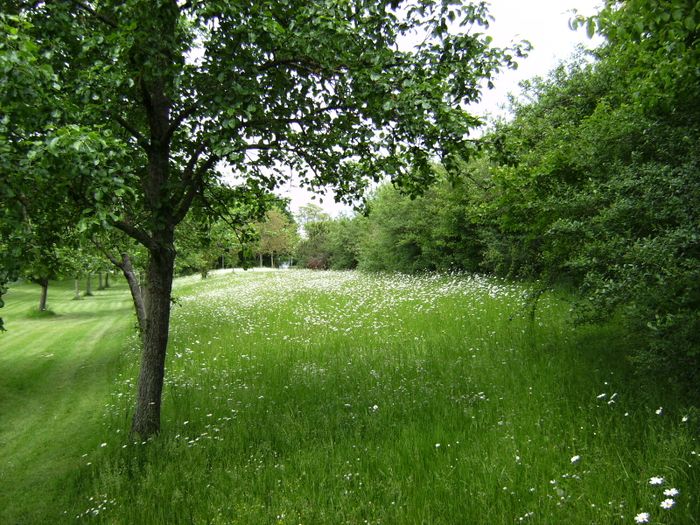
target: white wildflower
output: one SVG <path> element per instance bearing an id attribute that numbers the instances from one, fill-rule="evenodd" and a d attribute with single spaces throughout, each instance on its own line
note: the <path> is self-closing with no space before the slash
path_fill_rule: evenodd
<path id="1" fill-rule="evenodd" d="M 654 412 L 658 415 L 662 415 L 663 411 L 663 407 L 660 407 Z"/>
<path id="2" fill-rule="evenodd" d="M 668 498 L 661 502 L 660 507 L 664 509 L 669 509 L 673 507 L 675 503 L 674 499 Z"/>
<path id="3" fill-rule="evenodd" d="M 572 464 L 574 464 L 578 462 L 581 458 L 580 459 L 580 455 L 574 455 L 570 460 Z"/>
<path id="4" fill-rule="evenodd" d="M 649 483 L 650 485 L 654 485 L 654 486 L 663 484 L 664 483 L 664 479 L 663 477 L 655 476 L 650 478 Z"/>
<path id="5" fill-rule="evenodd" d="M 674 488 L 670 488 L 665 490 L 664 490 L 663 494 L 666 496 L 671 497 L 677 496 L 680 492 L 678 489 Z"/>
<path id="6" fill-rule="evenodd" d="M 636 523 L 646 523 L 648 522 L 650 518 L 650 514 L 646 512 L 642 512 L 638 514 L 634 518 Z"/>

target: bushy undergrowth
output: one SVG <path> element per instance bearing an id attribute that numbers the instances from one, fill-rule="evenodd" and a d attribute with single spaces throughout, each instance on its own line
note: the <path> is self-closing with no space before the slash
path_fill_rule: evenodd
<path id="1" fill-rule="evenodd" d="M 566 299 L 549 293 L 542 298 L 534 321 L 529 318 L 523 287 L 480 277 L 455 275 L 369 276 L 351 272 L 291 272 L 222 274 L 201 283 L 195 277 L 179 281 L 166 376 L 163 434 L 149 442 L 132 441 L 127 434 L 138 362 L 135 340 L 105 411 L 103 446 L 84 452 L 78 508 L 66 510 L 70 519 L 107 523 L 349 523 L 634 523 L 637 515 L 659 523 L 694 523 L 698 514 L 698 415 L 670 389 L 632 376 L 621 358 L 630 345 L 613 323 L 601 328 L 571 327 Z"/>

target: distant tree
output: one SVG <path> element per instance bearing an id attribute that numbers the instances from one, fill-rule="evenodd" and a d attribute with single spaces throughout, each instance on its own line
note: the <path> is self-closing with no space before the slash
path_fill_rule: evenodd
<path id="1" fill-rule="evenodd" d="M 176 234 L 176 246 L 179 256 L 176 262 L 178 268 L 185 271 L 192 270 L 199 272 L 203 279 L 207 277 L 210 270 L 216 267 L 218 261 L 225 256 L 236 262 L 238 253 L 241 249 L 240 241 L 234 230 L 224 221 L 215 217 L 211 217 L 206 220 L 198 221 L 193 218 L 188 218 L 179 225 Z"/>
<path id="2" fill-rule="evenodd" d="M 305 228 L 306 224 L 327 221 L 331 218 L 320 206 L 314 203 L 310 203 L 300 207 L 295 216 L 298 223 L 302 230 L 302 233 L 305 233 Z"/>
<path id="3" fill-rule="evenodd" d="M 327 245 L 329 254 L 328 259 L 328 265 L 330 269 L 337 270 L 355 269 L 358 265 L 359 245 L 366 219 L 360 215 L 352 217 L 340 217 L 332 221 L 327 233 Z"/>
<path id="4" fill-rule="evenodd" d="M 312 222 L 305 222 L 304 227 L 305 233 L 296 246 L 295 255 L 299 266 L 306 268 L 317 269 L 329 269 L 332 249 L 330 243 L 329 233 L 332 223 L 331 219 Z"/>
<path id="5" fill-rule="evenodd" d="M 256 251 L 259 254 L 261 266 L 263 255 L 270 255 L 270 267 L 275 268 L 274 255 L 287 255 L 291 254 L 298 237 L 297 226 L 289 216 L 278 209 L 273 208 L 266 213 L 264 220 L 255 224 L 255 228 L 258 236 L 258 241 Z"/>

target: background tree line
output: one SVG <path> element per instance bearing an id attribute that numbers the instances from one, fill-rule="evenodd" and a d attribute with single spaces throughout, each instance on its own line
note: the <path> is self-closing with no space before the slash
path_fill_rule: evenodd
<path id="1" fill-rule="evenodd" d="M 300 261 L 308 266 L 406 272 L 449 270 L 485 272 L 514 278 L 540 280 L 547 285 L 564 285 L 578 291 L 577 317 L 582 321 L 599 321 L 618 316 L 638 342 L 634 358 L 640 366 L 696 386 L 700 369 L 700 101 L 700 9 L 695 1 L 611 2 L 594 18 L 573 20 L 605 35 L 607 42 L 590 54 L 582 54 L 557 68 L 546 78 L 524 83 L 522 97 L 513 100 L 513 119 L 494 125 L 477 154 L 459 164 L 460 177 L 448 176 L 440 166 L 433 167 L 439 181 L 414 200 L 389 185 L 381 186 L 368 200 L 367 215 L 332 220 L 322 219 L 306 225 L 307 237 L 299 246 Z"/>

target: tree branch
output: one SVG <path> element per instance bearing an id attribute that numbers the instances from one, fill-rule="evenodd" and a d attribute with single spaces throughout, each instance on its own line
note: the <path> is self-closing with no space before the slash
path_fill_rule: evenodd
<path id="1" fill-rule="evenodd" d="M 146 139 L 136 128 L 129 123 L 122 117 L 115 114 L 111 114 L 112 118 L 127 131 L 136 139 L 138 144 L 148 153 L 150 147 L 150 143 Z"/>
<path id="2" fill-rule="evenodd" d="M 173 219 L 176 225 L 183 220 L 189 210 L 196 195 L 201 186 L 201 180 L 205 173 L 211 169 L 218 161 L 219 157 L 215 155 L 211 155 L 189 178 L 187 182 L 188 185 L 182 197 L 175 208 L 175 212 L 173 214 Z"/>
<path id="3" fill-rule="evenodd" d="M 182 110 L 171 122 L 167 130 L 166 135 L 166 139 L 169 141 L 177 130 L 184 120 L 195 113 L 197 109 L 197 106 L 193 105 Z"/>
<path id="4" fill-rule="evenodd" d="M 94 238 L 90 238 L 92 244 L 115 266 L 122 269 L 121 263 L 119 262 L 113 254 L 98 241 Z"/>
<path id="5" fill-rule="evenodd" d="M 78 0 L 69 0 L 80 9 L 86 12 L 97 19 L 113 28 L 117 28 L 118 26 L 116 22 L 110 18 L 96 11 L 85 3 Z"/>
<path id="6" fill-rule="evenodd" d="M 149 235 L 145 231 L 130 224 L 124 221 L 114 221 L 113 226 L 122 231 L 140 243 L 148 249 L 156 249 L 157 245 Z"/>

